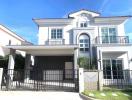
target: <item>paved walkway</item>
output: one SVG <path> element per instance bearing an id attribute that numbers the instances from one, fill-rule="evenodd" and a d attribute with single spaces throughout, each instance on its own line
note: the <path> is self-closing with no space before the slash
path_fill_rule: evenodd
<path id="1" fill-rule="evenodd" d="M 36 92 L 32 91 L 34 92 L 30 91 L 0 91 L 0 99 L 3 100 L 84 100 L 82 99 L 81 99 L 78 93 L 70 92 Z"/>

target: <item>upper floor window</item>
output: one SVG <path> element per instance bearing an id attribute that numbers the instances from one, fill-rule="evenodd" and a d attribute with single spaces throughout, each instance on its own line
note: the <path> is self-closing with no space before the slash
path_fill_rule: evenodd
<path id="1" fill-rule="evenodd" d="M 115 27 L 102 27 L 101 29 L 102 39 L 102 43 L 115 43 L 117 40 L 117 31 Z"/>
<path id="2" fill-rule="evenodd" d="M 80 35 L 79 39 L 79 43 L 80 51 L 83 52 L 88 52 L 89 50 L 90 44 L 89 40 L 90 42 L 89 38 L 90 40 L 89 36 L 85 35 L 87 34 L 84 34 Z"/>
<path id="3" fill-rule="evenodd" d="M 87 23 L 85 22 L 81 22 L 80 25 L 80 27 L 87 27 Z"/>
<path id="4" fill-rule="evenodd" d="M 51 39 L 62 39 L 62 29 L 51 29 Z"/>

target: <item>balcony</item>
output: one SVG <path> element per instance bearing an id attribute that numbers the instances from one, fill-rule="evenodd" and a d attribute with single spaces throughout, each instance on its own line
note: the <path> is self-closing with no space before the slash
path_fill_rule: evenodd
<path id="1" fill-rule="evenodd" d="M 97 38 L 96 36 L 95 43 L 98 44 L 128 44 L 129 42 L 129 37 L 127 36 L 98 36 Z"/>
<path id="2" fill-rule="evenodd" d="M 46 45 L 65 45 L 65 39 L 49 39 L 46 43 Z"/>

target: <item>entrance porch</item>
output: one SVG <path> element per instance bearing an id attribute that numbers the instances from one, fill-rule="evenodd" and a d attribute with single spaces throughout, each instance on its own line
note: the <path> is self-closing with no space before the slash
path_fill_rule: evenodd
<path id="1" fill-rule="evenodd" d="M 130 63 L 131 56 L 131 52 L 128 50 L 130 50 L 129 47 L 125 46 L 120 46 L 114 47 L 116 46 L 107 47 L 103 46 L 105 47 L 97 47 L 97 50 L 98 54 L 97 52 L 98 66 L 98 70 L 102 70 L 103 72 L 103 85 L 107 87 L 107 86 L 109 87 L 122 88 L 127 87 L 129 88 L 132 83 L 132 72 L 130 67 L 131 61 Z"/>

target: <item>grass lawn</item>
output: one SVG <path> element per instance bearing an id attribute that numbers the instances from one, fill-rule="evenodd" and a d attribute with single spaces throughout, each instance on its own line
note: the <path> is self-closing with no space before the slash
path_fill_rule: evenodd
<path id="1" fill-rule="evenodd" d="M 111 90 L 107 91 L 108 90 L 100 91 L 91 91 L 85 90 L 83 93 L 84 95 L 94 98 L 102 100 L 132 100 L 132 92 L 128 91 L 118 91 L 120 90 L 116 91 L 109 91 Z"/>

